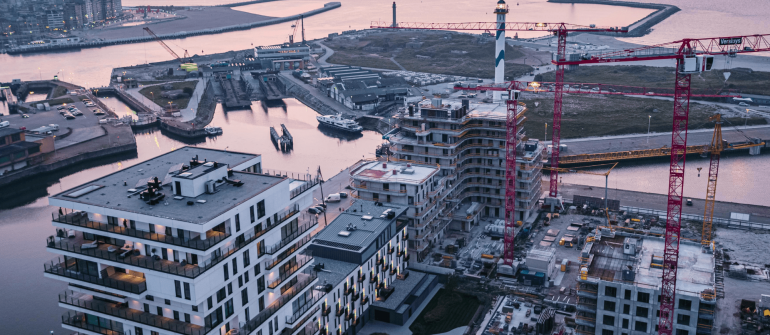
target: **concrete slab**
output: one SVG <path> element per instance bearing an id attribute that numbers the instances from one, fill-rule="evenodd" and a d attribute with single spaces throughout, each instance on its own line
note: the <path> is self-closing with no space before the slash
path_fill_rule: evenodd
<path id="1" fill-rule="evenodd" d="M 73 130 L 71 134 L 65 138 L 58 140 L 54 142 L 55 149 L 58 150 L 70 146 L 74 145 L 96 138 L 100 137 L 106 134 L 106 131 L 100 126 L 91 126 L 93 127 L 78 128 Z"/>

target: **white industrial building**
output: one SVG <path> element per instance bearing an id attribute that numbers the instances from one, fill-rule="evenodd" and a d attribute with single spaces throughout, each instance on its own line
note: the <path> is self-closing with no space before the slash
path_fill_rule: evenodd
<path id="1" fill-rule="evenodd" d="M 304 251 L 317 224 L 314 217 L 300 216 L 300 210 L 312 204 L 312 193 L 318 186 L 318 180 L 300 180 L 262 174 L 260 155 L 188 147 L 184 147 L 49 197 L 50 204 L 62 208 L 52 220 L 57 232 L 47 240 L 47 249 L 58 256 L 45 265 L 45 276 L 68 283 L 67 289 L 59 295 L 59 305 L 67 310 L 62 317 L 62 327 L 84 334 L 174 334 L 193 335 L 234 333 L 237 328 L 241 334 L 274 334 L 288 327 L 290 319 L 302 317 L 318 278 L 311 268 L 312 256 Z"/>

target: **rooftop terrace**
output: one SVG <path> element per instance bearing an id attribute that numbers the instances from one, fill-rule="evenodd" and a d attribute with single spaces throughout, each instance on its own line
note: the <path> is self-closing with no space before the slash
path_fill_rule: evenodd
<path id="1" fill-rule="evenodd" d="M 436 167 L 420 165 L 407 165 L 407 163 L 402 163 L 371 161 L 373 162 L 365 162 L 355 169 L 351 170 L 351 175 L 357 178 L 386 183 L 402 183 L 421 184 L 440 170 Z"/>

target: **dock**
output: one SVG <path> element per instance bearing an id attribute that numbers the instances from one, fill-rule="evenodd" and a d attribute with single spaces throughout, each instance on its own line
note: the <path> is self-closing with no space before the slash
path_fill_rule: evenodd
<path id="1" fill-rule="evenodd" d="M 251 105 L 250 94 L 245 84 L 234 75 L 226 73 L 216 73 L 216 79 L 223 89 L 225 96 L 224 100 L 222 104 L 224 108 L 231 109 L 239 109 L 246 108 Z"/>
<path id="2" fill-rule="evenodd" d="M 293 138 L 284 124 L 281 124 L 282 131 L 282 135 L 279 135 L 275 128 L 271 126 L 270 129 L 270 133 L 271 139 L 277 149 L 279 149 L 284 152 L 287 152 L 293 149 Z"/>
<path id="3" fill-rule="evenodd" d="M 258 80 L 260 89 L 262 93 L 267 101 L 274 100 L 280 100 L 287 97 L 285 84 L 280 80 L 276 73 L 252 73 L 252 76 Z"/>

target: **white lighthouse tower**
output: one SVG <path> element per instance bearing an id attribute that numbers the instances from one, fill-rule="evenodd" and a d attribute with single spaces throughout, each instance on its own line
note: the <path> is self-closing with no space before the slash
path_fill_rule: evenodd
<path id="1" fill-rule="evenodd" d="M 505 48 L 506 44 L 505 37 L 505 30 L 506 14 L 508 14 L 508 7 L 504 0 L 499 0 L 495 8 L 497 30 L 495 32 L 495 41 L 496 45 L 495 52 L 495 73 L 494 84 L 502 84 L 505 80 L 504 76 L 505 72 L 505 68 L 504 64 L 505 58 Z M 494 91 L 493 96 L 493 101 L 497 102 L 501 101 L 501 96 L 503 92 L 499 91 Z"/>

